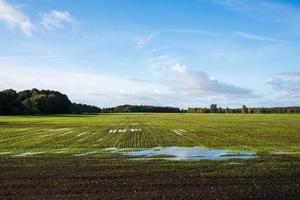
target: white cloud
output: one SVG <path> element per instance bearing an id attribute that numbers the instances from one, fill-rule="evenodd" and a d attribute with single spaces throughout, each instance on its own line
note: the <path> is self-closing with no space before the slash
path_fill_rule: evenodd
<path id="1" fill-rule="evenodd" d="M 286 73 L 282 73 L 272 78 L 268 81 L 267 80 L 267 84 L 271 85 L 273 90 L 274 90 L 276 96 L 281 99 L 299 99 L 300 101 L 300 72 L 284 72 Z"/>
<path id="2" fill-rule="evenodd" d="M 153 34 L 148 34 L 150 35 L 136 37 L 133 42 L 134 42 L 135 45 L 139 47 L 143 46 L 151 42 L 151 40 L 157 35 Z"/>
<path id="3" fill-rule="evenodd" d="M 272 38 L 259 35 L 252 34 L 243 32 L 242 32 L 237 31 L 233 33 L 240 37 L 245 39 L 254 40 L 260 41 L 273 42 L 285 42 L 282 40 Z"/>
<path id="4" fill-rule="evenodd" d="M 249 90 L 237 87 L 233 85 L 222 83 L 210 77 L 203 72 L 189 70 L 186 66 L 177 64 L 171 67 L 166 67 L 159 71 L 161 78 L 155 79 L 151 81 L 127 78 L 123 76 L 107 74 L 99 74 L 68 72 L 58 72 L 47 70 L 41 70 L 24 68 L 14 68 L 16 67 L 4 68 L 0 73 L 0 89 L 12 88 L 17 90 L 21 90 L 30 88 L 49 89 L 57 90 L 67 94 L 72 100 L 77 102 L 93 104 L 101 106 L 112 106 L 120 104 L 144 104 L 167 105 L 185 107 L 192 106 L 207 105 L 211 103 L 223 103 L 228 102 L 229 105 L 238 104 L 242 105 L 248 99 L 256 96 Z"/>
<path id="5" fill-rule="evenodd" d="M 52 10 L 52 11 L 41 14 L 41 23 L 46 29 L 54 31 L 52 30 L 54 30 L 62 27 L 64 23 L 69 23 L 72 21 L 72 17 L 69 12 L 65 11 Z"/>
<path id="6" fill-rule="evenodd" d="M 165 79 L 166 84 L 170 87 L 171 91 L 173 91 L 184 96 L 191 98 L 195 97 L 196 98 L 207 96 L 210 97 L 214 97 L 237 98 L 252 98 L 257 96 L 253 94 L 251 90 L 246 89 L 235 86 L 231 84 L 222 83 L 203 72 L 190 70 L 184 65 L 177 64 L 174 66 L 168 67 L 164 67 L 163 70 L 168 75 L 166 81 Z"/>
<path id="7" fill-rule="evenodd" d="M 19 10 L 14 6 L 10 4 L 6 1 L 4 0 L 0 0 L 0 22 L 4 23 L 5 24 L 9 27 L 13 27 L 11 28 L 18 27 L 25 35 L 30 36 L 32 33 L 33 25 L 29 17 Z"/>
<path id="8" fill-rule="evenodd" d="M 18 90 L 22 90 L 27 88 L 51 89 L 60 91 L 65 93 L 74 101 L 85 103 L 95 104 L 101 106 L 108 106 L 126 103 L 150 103 L 150 101 L 156 103 L 155 99 L 158 95 L 156 90 L 160 90 L 160 86 L 155 83 L 139 80 L 126 78 L 118 75 L 85 73 L 77 72 L 57 72 L 49 70 L 42 70 L 13 67 L 1 69 L 0 74 L 0 89 L 12 88 Z"/>

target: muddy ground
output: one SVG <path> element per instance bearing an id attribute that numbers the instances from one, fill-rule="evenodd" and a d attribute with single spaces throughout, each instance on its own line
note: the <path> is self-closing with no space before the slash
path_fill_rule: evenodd
<path id="1" fill-rule="evenodd" d="M 291 172 L 285 173 L 284 163 L 276 165 L 283 167 L 281 169 L 277 168 L 272 170 L 260 172 L 257 168 L 248 168 L 247 163 L 244 167 L 236 165 L 228 165 L 229 162 L 178 163 L 154 162 L 120 162 L 105 160 L 72 161 L 68 163 L 60 163 L 60 161 L 41 160 L 32 160 L 28 161 L 20 160 L 15 161 L 7 160 L 8 161 L 1 160 L 0 169 L 0 199 L 34 199 L 38 200 L 45 199 L 207 199 L 300 199 L 300 176 L 298 168 L 298 160 L 295 162 L 294 169 L 289 166 Z M 224 176 L 222 176 L 222 171 L 218 165 L 222 165 L 224 169 Z M 234 173 L 235 170 L 243 170 L 245 167 L 245 171 L 240 173 Z M 253 164 L 257 167 L 262 165 L 260 161 Z"/>

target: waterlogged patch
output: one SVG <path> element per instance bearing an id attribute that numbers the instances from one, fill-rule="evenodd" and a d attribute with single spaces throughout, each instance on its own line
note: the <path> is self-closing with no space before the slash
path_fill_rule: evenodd
<path id="1" fill-rule="evenodd" d="M 61 134 L 60 135 L 60 136 L 64 136 L 72 133 L 75 131 L 69 131 L 65 132 Z"/>
<path id="2" fill-rule="evenodd" d="M 130 132 L 141 132 L 143 130 L 139 128 L 140 129 L 135 128 L 131 128 L 130 130 L 129 128 Z"/>
<path id="3" fill-rule="evenodd" d="M 110 133 L 115 133 L 119 130 L 117 129 L 113 129 L 108 132 Z"/>
<path id="4" fill-rule="evenodd" d="M 173 130 L 171 131 L 179 135 L 184 135 L 182 134 L 186 133 L 186 131 L 182 129 L 175 129 L 177 130 Z"/>
<path id="5" fill-rule="evenodd" d="M 143 130 L 139 128 L 124 129 L 119 129 L 121 128 L 117 129 L 113 129 L 109 130 L 109 133 L 119 133 L 134 132 L 140 132 Z"/>
<path id="6" fill-rule="evenodd" d="M 83 132 L 79 134 L 75 137 L 79 137 L 83 135 L 88 134 L 88 132 Z"/>
<path id="7" fill-rule="evenodd" d="M 0 152 L 0 155 L 7 155 L 13 153 L 11 152 Z"/>
<path id="8" fill-rule="evenodd" d="M 99 152 L 87 152 L 83 153 L 77 154 L 72 155 L 75 157 L 79 157 L 86 156 L 98 153 Z"/>
<path id="9" fill-rule="evenodd" d="M 118 133 L 125 133 L 127 130 L 128 129 L 118 129 Z"/>
<path id="10" fill-rule="evenodd" d="M 114 147 L 107 147 L 109 148 L 105 148 L 104 151 L 104 152 L 111 153 L 118 153 L 119 149 Z"/>
<path id="11" fill-rule="evenodd" d="M 158 148 L 145 149 L 137 151 L 133 151 L 121 152 L 122 155 L 133 157 L 133 159 L 152 159 L 156 157 L 159 157 L 160 159 L 171 160 L 219 160 L 234 159 L 232 158 L 239 159 L 248 159 L 256 157 L 254 152 L 237 151 L 221 150 L 214 150 L 208 149 L 201 147 L 165 147 L 167 148 L 163 148 L 157 149 Z M 161 156 L 163 155 L 168 155 L 167 157 Z"/>
<path id="12" fill-rule="evenodd" d="M 223 157 L 233 157 L 244 156 L 248 156 L 253 154 L 246 152 L 226 152 L 228 153 L 223 153 L 218 156 Z"/>
<path id="13" fill-rule="evenodd" d="M 65 153 L 70 150 L 68 149 L 70 148 L 64 148 L 62 149 L 55 152 L 56 153 L 58 154 Z"/>
<path id="14" fill-rule="evenodd" d="M 123 129 L 117 128 L 118 129 L 113 129 L 109 130 L 109 133 L 124 133 L 128 130 L 127 129 Z"/>
<path id="15" fill-rule="evenodd" d="M 15 157 L 22 157 L 34 155 L 41 154 L 44 152 L 25 152 L 23 153 L 19 153 L 21 154 L 12 155 Z"/>

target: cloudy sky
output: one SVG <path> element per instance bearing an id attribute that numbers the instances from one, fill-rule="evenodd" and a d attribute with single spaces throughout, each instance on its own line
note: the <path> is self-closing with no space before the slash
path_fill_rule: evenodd
<path id="1" fill-rule="evenodd" d="M 20 0 L 0 0 L 0 90 L 10 88 L 18 91 L 29 88 L 49 89 L 58 90 L 68 95 L 73 101 L 97 105 L 101 107 L 123 104 L 148 104 L 178 106 L 184 108 L 191 106 L 208 106 L 213 102 L 221 106 L 239 107 L 244 104 L 251 106 L 279 106 L 300 105 L 300 1 L 296 0 L 157 0 Z"/>

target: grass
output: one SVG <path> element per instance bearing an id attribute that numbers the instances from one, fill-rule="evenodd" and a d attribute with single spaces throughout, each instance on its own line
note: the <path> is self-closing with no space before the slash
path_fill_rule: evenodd
<path id="1" fill-rule="evenodd" d="M 218 114 L 102 114 L 100 115 L 65 115 L 43 116 L 4 116 L 0 117 L 0 152 L 10 152 L 14 153 L 31 152 L 40 152 L 53 153 L 62 150 L 70 154 L 74 153 L 100 151 L 110 147 L 125 148 L 141 148 L 175 146 L 202 146 L 210 148 L 250 150 L 258 152 L 300 152 L 300 115 L 256 115 Z M 126 132 L 110 131 L 110 130 L 126 129 Z M 174 130 L 181 130 L 181 134 L 177 134 Z M 132 129 L 139 129 L 142 131 L 129 131 Z"/>

